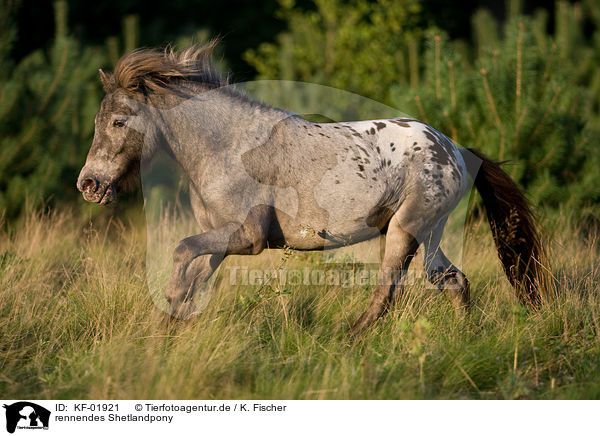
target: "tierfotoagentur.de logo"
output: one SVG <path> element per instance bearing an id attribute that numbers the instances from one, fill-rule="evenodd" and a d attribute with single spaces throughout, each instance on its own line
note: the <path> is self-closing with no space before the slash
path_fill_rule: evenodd
<path id="1" fill-rule="evenodd" d="M 23 429 L 48 429 L 51 412 L 45 408 L 34 403 L 25 401 L 21 401 L 8 405 L 4 404 L 6 419 L 6 429 L 8 433 L 14 433 L 16 429 L 22 430 Z"/>

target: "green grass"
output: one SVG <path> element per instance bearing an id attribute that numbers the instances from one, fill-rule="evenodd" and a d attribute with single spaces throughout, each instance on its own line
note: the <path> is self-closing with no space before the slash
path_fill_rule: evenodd
<path id="1" fill-rule="evenodd" d="M 0 398 L 58 398 L 129 399 L 133 398 L 224 399 L 234 398 L 317 399 L 431 399 L 600 398 L 600 277 L 598 237 L 577 227 L 569 216 L 555 215 L 546 219 L 546 236 L 552 239 L 551 262 L 560 290 L 558 298 L 535 313 L 518 306 L 513 292 L 502 273 L 486 223 L 476 221 L 471 227 L 462 268 L 471 280 L 474 305 L 466 317 L 455 311 L 448 299 L 418 280 L 406 289 L 400 304 L 363 336 L 351 342 L 345 331 L 367 305 L 368 286 L 347 287 L 294 285 L 229 286 L 222 280 L 218 291 L 202 315 L 167 332 L 161 325 L 163 313 L 156 308 L 145 281 L 145 229 L 130 222 L 96 220 L 92 223 L 60 212 L 47 216 L 31 215 L 14 229 L 0 234 Z M 229 262 L 280 268 L 314 267 L 320 257 L 311 253 L 287 253 L 275 251 L 251 258 L 233 258 Z M 419 272 L 418 260 L 410 267 Z"/>

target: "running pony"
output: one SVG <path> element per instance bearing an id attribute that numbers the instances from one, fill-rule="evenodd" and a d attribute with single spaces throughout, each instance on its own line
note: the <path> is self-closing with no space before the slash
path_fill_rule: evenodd
<path id="1" fill-rule="evenodd" d="M 195 219 L 203 232 L 182 239 L 174 251 L 172 271 L 166 293 L 172 315 L 185 318 L 196 312 L 193 295 L 205 283 L 228 254 L 257 254 L 266 248 L 289 247 L 300 250 L 318 250 L 352 244 L 385 234 L 385 248 L 381 268 L 382 281 L 375 287 L 368 307 L 352 327 L 355 334 L 369 327 L 397 298 L 402 279 L 420 244 L 424 249 L 424 266 L 429 282 L 458 294 L 465 307 L 469 302 L 469 282 L 462 272 L 447 259 L 439 245 L 447 218 L 467 190 L 469 172 L 482 198 L 502 265 L 522 304 L 540 305 L 541 248 L 532 213 L 522 192 L 499 166 L 475 150 L 457 148 L 444 134 L 415 119 L 404 118 L 332 123 L 312 123 L 292 113 L 252 101 L 223 80 L 210 61 L 214 43 L 180 51 L 139 49 L 122 56 L 112 74 L 99 71 L 106 94 L 95 120 L 95 137 L 76 185 L 86 200 L 108 205 L 139 176 L 140 165 L 161 149 L 177 161 L 189 181 L 190 198 Z"/>

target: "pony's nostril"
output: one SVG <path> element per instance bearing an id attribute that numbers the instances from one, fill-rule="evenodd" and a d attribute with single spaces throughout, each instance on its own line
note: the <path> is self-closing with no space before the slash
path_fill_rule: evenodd
<path id="1" fill-rule="evenodd" d="M 96 180 L 92 178 L 86 178 L 81 184 L 81 190 L 84 191 L 90 192 L 94 192 L 97 190 L 98 184 Z"/>

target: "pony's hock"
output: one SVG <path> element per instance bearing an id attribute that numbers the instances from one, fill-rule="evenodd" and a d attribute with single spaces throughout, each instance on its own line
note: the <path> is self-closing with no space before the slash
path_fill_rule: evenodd
<path id="1" fill-rule="evenodd" d="M 500 167 L 475 150 L 457 148 L 445 135 L 416 119 L 404 118 L 332 123 L 311 123 L 294 114 L 250 100 L 222 80 L 211 63 L 212 43 L 178 52 L 141 49 L 122 56 L 112 74 L 100 72 L 106 95 L 97 114 L 94 140 L 77 184 L 86 200 L 106 204 L 115 199 L 120 191 L 134 185 L 142 162 L 149 162 L 160 149 L 173 158 L 188 178 L 192 210 L 201 232 L 183 239 L 174 251 L 171 277 L 166 292 L 171 315 L 186 318 L 197 312 L 193 299 L 228 254 L 257 254 L 267 247 L 318 250 L 352 244 L 385 234 L 386 240 L 381 269 L 384 281 L 375 287 L 369 307 L 352 328 L 355 333 L 366 329 L 396 301 L 403 278 L 419 246 L 424 248 L 424 267 L 430 282 L 459 296 L 465 306 L 469 304 L 469 281 L 441 250 L 440 242 L 446 221 L 469 187 L 469 172 L 482 196 L 501 261 L 522 302 L 536 305 L 540 300 L 540 247 L 530 208 L 521 192 Z"/>

